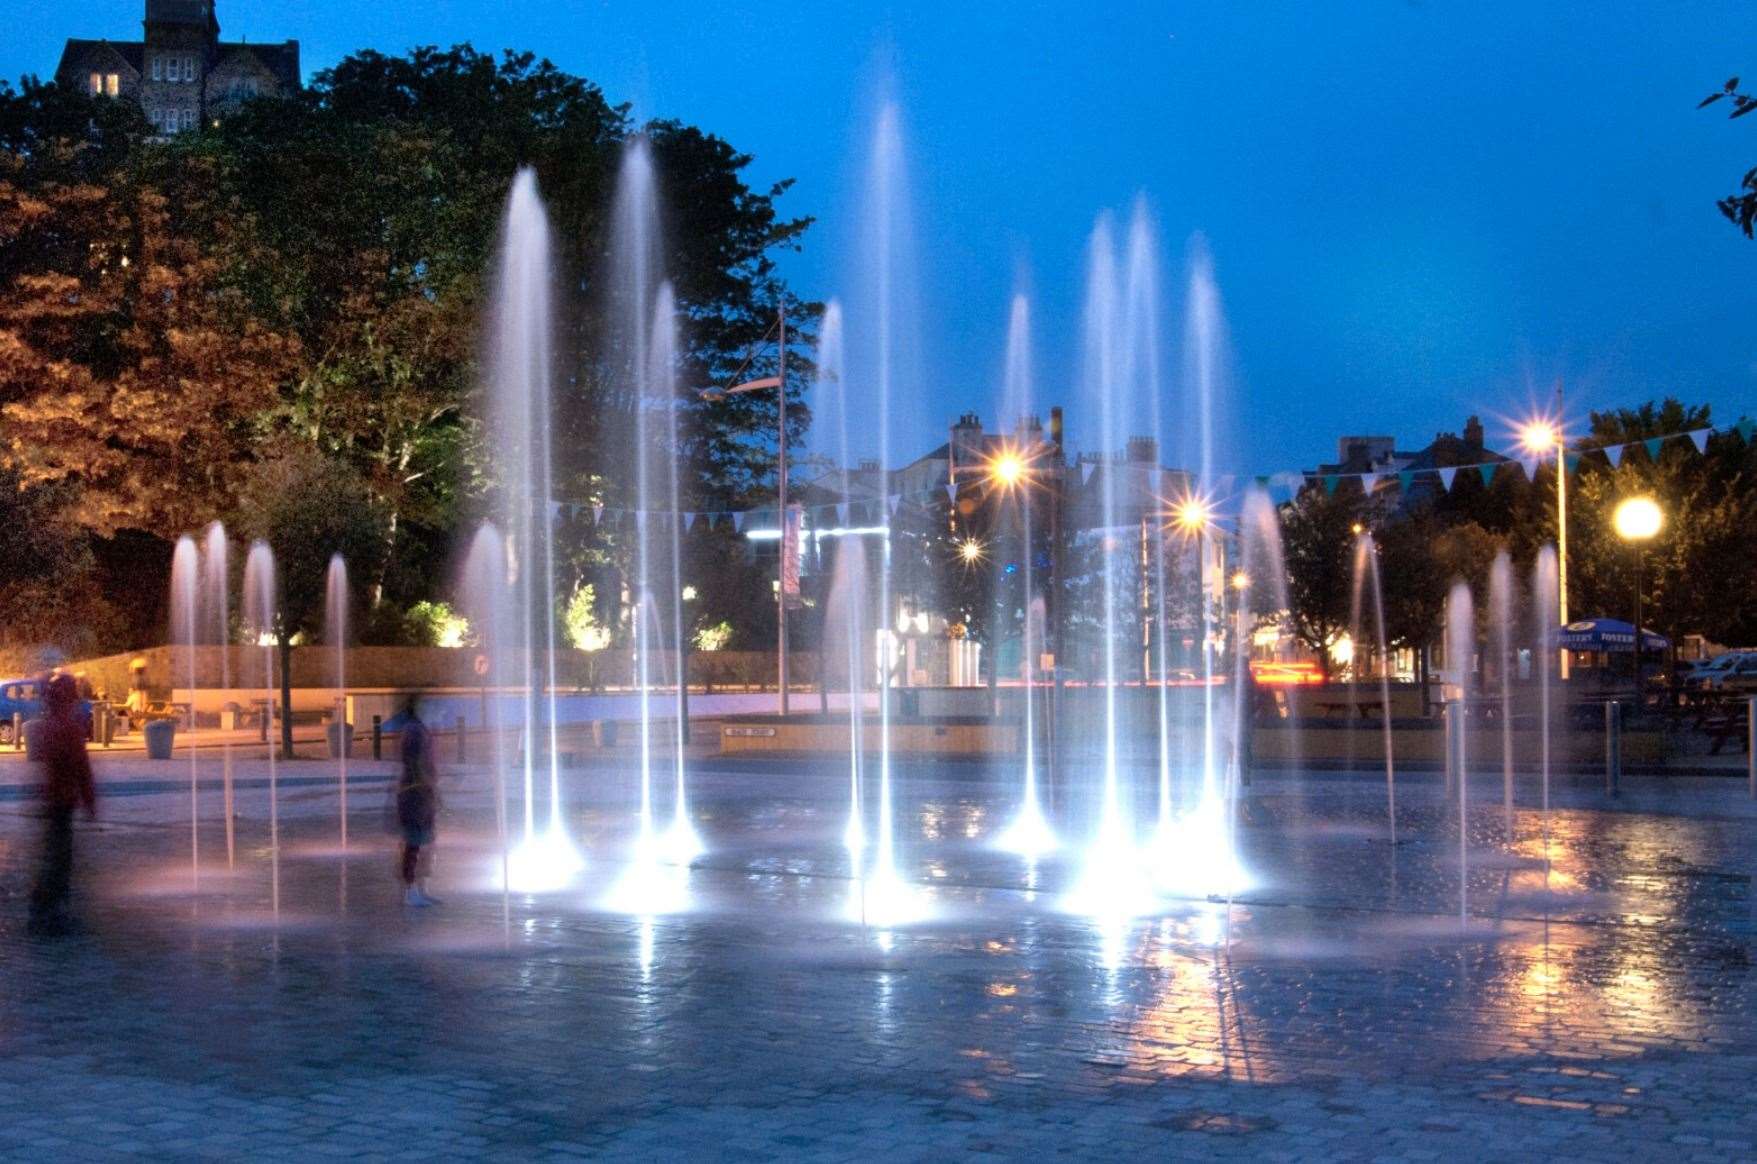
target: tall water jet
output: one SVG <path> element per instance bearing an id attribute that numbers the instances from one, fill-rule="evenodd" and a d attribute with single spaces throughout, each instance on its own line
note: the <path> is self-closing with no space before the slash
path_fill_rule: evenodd
<path id="1" fill-rule="evenodd" d="M 1450 761 L 1457 783 L 1460 925 L 1467 921 L 1468 889 L 1468 756 L 1467 722 L 1476 639 L 1475 619 L 1471 592 L 1467 584 L 1460 579 L 1452 585 L 1445 608 L 1447 665 L 1453 688 L 1448 704 L 1449 727 L 1452 752 Z"/>
<path id="2" fill-rule="evenodd" d="M 676 306 L 670 281 L 661 284 L 655 301 L 648 380 L 657 407 L 665 414 L 664 446 L 660 455 L 666 469 L 666 494 L 670 515 L 668 523 L 670 575 L 668 591 L 672 653 L 675 662 L 672 745 L 674 785 L 672 819 L 659 848 L 674 864 L 687 865 L 706 849 L 690 818 L 687 797 L 686 712 L 687 688 L 685 627 L 683 608 L 682 540 L 684 520 L 678 466 L 682 446 L 678 426 Z"/>
<path id="3" fill-rule="evenodd" d="M 510 895 L 513 885 L 506 775 L 508 764 L 504 693 L 512 679 L 507 634 L 512 622 L 509 581 L 504 537 L 491 522 L 481 526 L 471 543 L 464 566 L 462 592 L 464 608 L 483 655 L 489 660 L 489 671 L 483 682 L 495 692 L 494 699 L 483 701 L 486 721 L 482 726 L 489 741 L 495 796 L 497 836 L 499 847 L 499 877 L 503 901 L 503 925 L 510 927 Z"/>
<path id="4" fill-rule="evenodd" d="M 271 549 L 264 541 L 252 542 L 246 559 L 243 606 L 245 626 L 252 642 L 260 645 L 263 673 L 264 715 L 272 729 L 275 698 L 275 637 L 278 615 L 274 561 Z M 278 768 L 273 733 L 270 729 L 267 750 L 271 872 L 271 902 L 273 910 L 278 917 L 280 900 L 280 860 L 278 814 Z"/>
<path id="5" fill-rule="evenodd" d="M 230 646 L 232 642 L 229 578 L 230 567 L 228 541 L 223 526 L 217 521 L 208 525 L 203 541 L 200 566 L 201 576 L 200 591 L 204 605 L 200 616 L 207 633 L 201 636 L 221 645 L 219 684 L 221 690 L 229 690 L 231 686 Z M 229 735 L 222 740 L 222 786 L 226 849 L 228 870 L 235 866 L 235 809 L 232 744 Z"/>
<path id="6" fill-rule="evenodd" d="M 1035 665 L 1043 642 L 1044 604 L 1034 587 L 1036 582 L 1033 507 L 1041 449 L 1017 445 L 1022 439 L 1036 440 L 1035 431 L 1025 429 L 1025 418 L 1035 419 L 1029 300 L 1018 293 L 1010 306 L 1003 379 L 1001 415 L 1016 418 L 1015 445 L 1003 453 L 1004 462 L 992 468 L 1000 503 L 1016 503 L 1020 524 L 1019 560 L 1022 564 L 1021 668 L 1023 728 L 1022 784 L 1019 809 L 997 842 L 1002 848 L 1030 857 L 1054 850 L 1059 842 L 1043 810 L 1039 797 Z M 997 563 L 1006 556 L 996 553 Z M 999 666 L 998 650 L 993 665 Z"/>
<path id="7" fill-rule="evenodd" d="M 1552 645 L 1559 626 L 1559 593 L 1557 553 L 1553 545 L 1545 545 L 1539 549 L 1534 568 L 1533 603 L 1535 653 L 1539 660 L 1540 724 L 1541 827 L 1546 876 L 1547 881 L 1549 866 L 1549 837 L 1552 712 L 1552 669 L 1558 657 Z"/>
<path id="8" fill-rule="evenodd" d="M 333 720 L 330 729 L 336 754 L 339 804 L 340 844 L 345 853 L 348 845 L 348 767 L 351 729 L 347 712 L 346 677 L 349 593 L 346 563 L 338 552 L 330 558 L 326 575 L 325 616 L 325 634 L 332 652 L 332 674 L 334 681 Z"/>
<path id="9" fill-rule="evenodd" d="M 1363 531 L 1356 539 L 1351 616 L 1351 633 L 1357 646 L 1351 674 L 1358 671 L 1359 664 L 1364 590 L 1370 580 L 1374 605 L 1376 661 L 1378 671 L 1383 760 L 1386 782 L 1388 838 L 1392 846 L 1397 843 L 1394 745 L 1389 669 L 1386 665 L 1387 642 L 1382 581 L 1376 541 L 1370 531 Z"/>
<path id="10" fill-rule="evenodd" d="M 879 472 L 884 475 L 887 493 L 896 418 L 910 416 L 916 385 L 900 365 L 914 349 L 915 337 L 906 323 L 914 288 L 907 287 L 910 244 L 907 211 L 905 161 L 899 111 L 889 103 L 880 111 L 869 162 L 867 204 L 862 218 L 865 270 L 871 280 L 869 309 L 859 316 L 871 322 L 871 387 L 876 400 Z M 902 880 L 898 867 L 892 762 L 893 660 L 887 645 L 878 688 L 879 768 L 877 819 L 868 874 L 860 878 L 854 907 L 862 918 L 886 925 L 909 921 L 922 910 L 918 892 Z M 885 537 L 880 564 L 876 627 L 890 628 L 895 617 L 892 537 Z"/>
<path id="11" fill-rule="evenodd" d="M 825 675 L 845 672 L 848 697 L 849 767 L 849 815 L 842 834 L 853 877 L 863 876 L 866 833 L 864 818 L 864 696 L 868 658 L 863 639 L 869 620 L 868 570 L 863 539 L 850 535 L 839 539 L 834 549 L 833 575 L 821 633 L 825 650 Z M 843 467 L 840 495 L 850 496 L 852 480 L 846 468 L 852 464 L 846 382 L 846 356 L 843 308 L 838 300 L 829 300 L 819 327 L 811 403 L 818 433 L 833 433 L 830 452 L 835 464 Z M 839 649 L 846 655 L 843 667 L 834 667 L 830 652 Z"/>
<path id="12" fill-rule="evenodd" d="M 200 638 L 198 605 L 199 557 L 195 542 L 190 536 L 178 538 L 173 554 L 171 576 L 171 644 L 182 646 L 185 653 L 184 666 L 191 711 L 189 727 L 193 738 L 197 681 L 197 646 Z M 189 756 L 190 816 L 190 847 L 192 888 L 199 888 L 199 789 L 197 751 L 192 737 L 186 746 Z"/>
<path id="13" fill-rule="evenodd" d="M 1194 448 L 1186 450 L 1195 456 L 1198 503 L 1211 505 L 1215 494 L 1215 455 L 1217 420 L 1216 399 L 1223 388 L 1220 383 L 1225 326 L 1218 286 L 1206 246 L 1199 236 L 1192 243 L 1185 303 L 1185 366 L 1186 398 L 1193 406 Z M 1213 694 L 1213 644 L 1217 637 L 1214 623 L 1215 605 L 1207 600 L 1205 590 L 1200 604 L 1203 642 L 1203 796 L 1212 799 L 1215 789 L 1216 738 L 1214 729 L 1215 709 Z M 1205 585 L 1210 565 L 1198 539 L 1198 576 Z M 1229 580 L 1221 577 L 1216 588 L 1223 594 Z"/>
<path id="14" fill-rule="evenodd" d="M 1500 713 L 1504 817 L 1510 841 L 1514 823 L 1513 689 L 1512 684 L 1513 650 L 1513 627 L 1516 616 L 1512 566 L 1507 552 L 1503 550 L 1496 554 L 1491 567 L 1489 596 L 1490 624 L 1494 631 L 1496 648 L 1496 668 L 1500 691 Z"/>
<path id="15" fill-rule="evenodd" d="M 505 521 L 515 598 L 519 670 L 513 681 L 523 694 L 525 835 L 512 862 L 514 883 L 536 888 L 561 885 L 585 864 L 566 829 L 561 796 L 555 673 L 555 571 L 551 393 L 553 388 L 551 231 L 532 169 L 521 169 L 512 184 L 502 225 L 489 314 L 484 377 L 489 406 L 489 442 L 497 458 L 497 506 Z M 547 768 L 548 820 L 539 836 L 533 810 L 540 755 Z"/>

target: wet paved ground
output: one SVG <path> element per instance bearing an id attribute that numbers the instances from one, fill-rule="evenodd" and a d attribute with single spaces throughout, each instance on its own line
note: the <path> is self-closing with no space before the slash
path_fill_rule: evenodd
<path id="1" fill-rule="evenodd" d="M 709 854 L 654 902 L 686 911 L 639 918 L 600 907 L 621 872 L 631 790 L 626 772 L 570 774 L 571 819 L 592 864 L 569 892 L 502 903 L 486 777 L 455 773 L 433 888 L 447 904 L 425 913 L 398 905 L 380 819 L 383 768 L 356 764 L 351 851 L 339 854 L 332 774 L 314 764 L 282 767 L 280 916 L 273 913 L 264 792 L 241 791 L 236 868 L 227 874 L 217 791 L 203 793 L 201 890 L 192 893 L 186 768 L 112 759 L 101 825 L 80 834 L 86 934 L 50 943 L 21 931 L 33 825 L 15 798 L 0 805 L 0 1155 L 50 1159 L 119 1154 L 399 1158 L 583 1155 L 684 1158 L 1206 1155 L 1253 1158 L 1749 1158 L 1757 1155 L 1757 997 L 1752 970 L 1757 819 L 1740 782 L 1634 782 L 1613 812 L 1589 782 L 1556 790 L 1547 832 L 1539 812 L 1522 807 L 1509 834 L 1496 787 L 1473 788 L 1462 921 L 1456 812 L 1429 776 L 1400 787 L 1401 846 L 1384 843 L 1382 787 L 1368 778 L 1260 776 L 1237 834 L 1254 882 L 1233 907 L 1173 900 L 1151 919 L 1097 922 L 1059 908 L 1078 862 L 1027 863 L 984 846 L 1011 813 L 1014 781 L 962 767 L 902 774 L 903 865 L 927 887 L 931 918 L 885 932 L 846 921 L 852 888 L 840 848 L 846 781 L 832 769 L 700 762 L 692 795 Z"/>

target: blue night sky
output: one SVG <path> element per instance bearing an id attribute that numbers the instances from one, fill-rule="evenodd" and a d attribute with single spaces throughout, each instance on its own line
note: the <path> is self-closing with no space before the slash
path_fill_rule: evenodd
<path id="1" fill-rule="evenodd" d="M 752 184 L 797 177 L 783 207 L 821 220 L 786 272 L 804 295 L 824 299 L 857 280 L 854 226 L 874 111 L 888 92 L 902 109 L 919 258 L 921 366 L 940 370 L 912 436 L 930 439 L 964 406 L 994 415 L 1010 294 L 1022 284 L 1034 294 L 1039 399 L 1068 402 L 1077 371 L 1083 247 L 1096 214 L 1147 193 L 1166 251 L 1168 366 L 1179 366 L 1183 261 L 1192 231 L 1207 236 L 1230 328 L 1231 416 L 1249 426 L 1221 467 L 1260 474 L 1329 460 L 1338 433 L 1384 432 L 1413 447 L 1481 412 L 1493 440 L 1562 378 L 1571 417 L 1668 393 L 1711 404 L 1722 421 L 1757 408 L 1757 339 L 1748 302 L 1757 253 L 1712 206 L 1757 159 L 1757 118 L 1735 123 L 1693 104 L 1732 73 L 1757 74 L 1757 10 L 1748 3 L 1632 4 L 1365 2 L 1350 5 L 945 3 L 895 4 L 620 2 L 220 0 L 226 39 L 301 39 L 308 74 L 363 46 L 394 53 L 419 43 L 531 48 L 648 115 L 691 120 L 755 155 Z M 12 26 L 0 47 L 0 74 L 51 73 L 64 35 L 138 37 L 140 0 L 88 0 Z"/>

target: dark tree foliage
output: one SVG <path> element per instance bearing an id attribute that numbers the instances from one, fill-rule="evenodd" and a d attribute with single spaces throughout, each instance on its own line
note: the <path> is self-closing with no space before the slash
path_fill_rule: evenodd
<path id="1" fill-rule="evenodd" d="M 1757 225 L 1757 166 L 1743 174 L 1738 192 L 1725 196 L 1716 203 L 1725 217 L 1743 232 L 1748 239 L 1753 238 Z M 1757 110 L 1757 96 L 1740 91 L 1740 79 L 1736 76 L 1726 81 L 1721 89 L 1710 94 L 1698 104 L 1699 109 L 1726 99 L 1730 102 L 1729 119 L 1737 119 Z"/>

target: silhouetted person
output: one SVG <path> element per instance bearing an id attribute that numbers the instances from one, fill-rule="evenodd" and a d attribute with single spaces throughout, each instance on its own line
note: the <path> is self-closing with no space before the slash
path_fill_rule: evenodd
<path id="1" fill-rule="evenodd" d="M 39 790 L 44 826 L 40 871 L 30 901 L 30 930 L 42 934 L 64 933 L 73 927 L 69 909 L 73 854 L 73 812 L 82 805 L 89 818 L 95 818 L 95 787 L 86 747 L 87 728 L 78 714 L 79 692 L 73 676 L 57 675 L 48 680 L 44 689 L 45 715 L 35 729 L 35 743 L 41 770 Z"/>
<path id="2" fill-rule="evenodd" d="M 396 789 L 396 816 L 402 838 L 401 875 L 405 890 L 405 905 L 423 907 L 440 904 L 425 892 L 425 873 L 421 870 L 422 850 L 434 844 L 439 800 L 431 734 L 420 717 L 418 701 L 410 700 L 404 711 L 405 722 L 401 734 L 401 771 Z"/>

